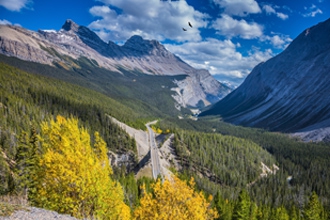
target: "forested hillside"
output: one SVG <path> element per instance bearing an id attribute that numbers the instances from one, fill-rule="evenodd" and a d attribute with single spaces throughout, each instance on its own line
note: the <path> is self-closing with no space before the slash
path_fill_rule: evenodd
<path id="1" fill-rule="evenodd" d="M 276 175 L 270 175 L 266 178 L 261 178 L 248 188 L 252 199 L 261 204 L 270 204 L 271 206 L 286 205 L 287 207 L 293 204 L 302 207 L 313 190 L 320 196 L 322 203 L 329 207 L 330 203 L 330 177 L 329 172 L 330 162 L 328 158 L 330 157 L 330 148 L 329 144 L 323 143 L 305 143 L 291 138 L 284 134 L 268 132 L 261 129 L 254 129 L 235 126 L 221 122 L 219 124 L 219 118 L 210 117 L 208 118 L 201 118 L 197 121 L 169 119 L 164 120 L 159 124 L 162 129 L 169 128 L 172 130 L 178 130 L 179 135 L 185 144 L 180 143 L 176 146 L 184 146 L 191 152 L 197 152 L 201 157 L 193 155 L 185 156 L 188 165 L 198 167 L 202 167 L 201 163 L 207 166 L 207 161 L 212 162 L 212 166 L 224 172 L 223 169 L 217 168 L 218 167 L 225 164 L 227 160 L 218 160 L 222 155 L 215 157 L 217 150 L 229 145 L 231 150 L 238 149 L 242 145 L 247 147 L 246 151 L 250 151 L 250 154 L 245 152 L 245 158 L 239 158 L 239 152 L 232 153 L 230 162 L 235 168 L 240 167 L 240 164 L 246 164 L 249 168 L 238 169 L 239 174 L 235 179 L 242 184 L 247 182 L 247 170 L 253 167 L 253 163 L 248 165 L 247 162 L 259 161 L 263 158 L 269 158 L 264 163 L 271 166 L 273 162 L 280 168 Z M 221 187 L 226 191 L 227 186 L 236 187 L 236 181 L 229 184 L 222 184 Z M 204 186 L 209 185 L 210 191 L 220 186 L 209 183 L 203 183 Z M 222 179 L 227 181 L 231 178 L 223 175 L 218 177 L 216 182 Z M 259 152 L 256 154 L 250 146 L 259 146 Z M 234 191 L 232 187 L 227 194 L 228 198 L 232 197 Z M 225 144 L 214 141 L 218 138 L 227 140 Z M 179 155 L 184 155 L 184 151 L 179 151 Z M 261 155 L 273 155 L 270 157 L 264 157 Z M 219 151 L 219 153 L 226 154 L 226 151 Z M 249 173 L 250 180 L 254 174 Z M 207 151 L 203 146 L 208 146 Z M 185 137 L 180 134 L 187 134 Z M 213 165 L 214 161 L 218 165 Z M 192 170 L 188 167 L 187 171 Z M 238 139 L 234 138 L 233 136 L 240 138 Z M 231 169 L 232 172 L 236 170 Z"/>
<path id="2" fill-rule="evenodd" d="M 142 118 L 155 116 L 160 117 L 164 117 L 165 115 L 176 116 L 179 114 L 187 113 L 188 111 L 182 108 L 180 113 L 175 107 L 175 102 L 171 95 L 175 93 L 169 89 L 177 86 L 172 82 L 175 80 L 181 80 L 187 76 L 150 76 L 137 71 L 128 71 L 122 68 L 123 75 L 117 72 L 113 72 L 95 65 L 92 60 L 82 57 L 77 60 L 71 60 L 71 62 L 75 62 L 78 67 L 71 70 L 67 70 L 59 66 L 57 68 L 46 65 L 24 61 L 13 57 L 8 57 L 0 54 L 0 61 L 28 72 L 60 80 L 87 88 L 101 93 L 134 110 L 134 112 L 139 113 Z"/>
<path id="3" fill-rule="evenodd" d="M 135 141 L 116 125 L 112 123 L 106 115 L 110 114 L 129 124 L 135 124 L 139 126 L 137 119 L 140 115 L 131 109 L 108 97 L 92 90 L 65 83 L 61 81 L 30 74 L 2 63 L 0 65 L 0 80 L 1 84 L 0 89 L 0 141 L 1 151 L 0 160 L 2 172 L 0 177 L 2 181 L 0 192 L 4 193 L 12 190 L 9 181 L 11 181 L 8 175 L 10 162 L 14 160 L 19 141 L 24 132 L 30 134 L 34 129 L 38 134 L 40 131 L 40 125 L 42 121 L 49 120 L 58 114 L 68 117 L 71 115 L 79 118 L 82 125 L 90 131 L 99 131 L 101 135 L 105 140 L 108 148 L 116 152 L 125 151 L 136 151 Z M 143 127 L 143 122 L 139 124 Z"/>
<path id="4" fill-rule="evenodd" d="M 178 154 L 180 159 L 187 169 L 193 172 L 197 171 L 206 176 L 209 175 L 214 182 L 224 186 L 243 188 L 258 179 L 262 172 L 261 163 L 267 164 L 270 168 L 275 164 L 275 160 L 269 153 L 253 142 L 248 140 L 243 139 L 232 136 L 225 136 L 220 134 L 208 133 L 181 130 L 176 133 L 174 140 L 174 145 Z"/>
<path id="5" fill-rule="evenodd" d="M 49 77 L 29 73 L 4 63 L 0 63 L 0 154 L 0 195 L 24 195 L 29 188 L 30 204 L 81 217 L 97 215 L 106 220 L 112 214 L 101 209 L 108 207 L 99 200 L 118 201 L 116 210 L 126 210 L 123 219 L 155 219 L 155 215 L 170 219 L 171 213 L 165 210 L 173 210 L 178 206 L 187 211 L 182 213 L 182 219 L 188 216 L 197 216 L 196 219 L 309 219 L 327 219 L 329 215 L 330 182 L 329 167 L 330 146 L 323 144 L 299 142 L 281 134 L 268 132 L 263 130 L 239 127 L 220 122 L 218 118 L 201 118 L 197 121 L 189 120 L 178 120 L 155 107 L 153 102 L 144 103 L 140 100 L 127 105 L 127 101 L 120 102 L 118 97 L 87 84 L 83 87 Z M 124 167 L 112 167 L 110 171 L 101 171 L 104 167 L 103 145 L 112 151 L 118 153 L 128 152 L 132 155 L 136 155 L 136 143 L 121 129 L 110 121 L 107 114 L 136 128 L 145 129 L 144 123 L 157 117 L 163 118 L 157 126 L 162 130 L 174 132 L 174 148 L 183 170 L 172 170 L 179 178 L 174 177 L 175 183 L 168 181 L 154 181 L 145 177 L 138 180 Z M 109 192 L 96 180 L 98 175 L 110 176 L 109 184 L 124 190 L 117 195 Z M 45 182 L 53 180 L 55 173 L 64 178 L 56 178 L 60 188 L 45 188 Z M 93 175 L 76 172 L 73 167 L 85 169 L 86 166 L 95 168 Z M 85 190 L 81 195 L 78 189 L 84 189 L 94 177 L 96 182 L 94 191 Z M 56 74 L 70 78 L 69 82 L 75 79 L 63 74 L 62 70 L 48 69 L 44 66 L 38 66 Z M 78 186 L 80 175 L 91 178 Z M 262 163 L 268 166 L 274 173 L 264 172 Z M 38 191 L 44 196 L 40 201 L 33 197 Z M 65 178 L 69 172 L 75 172 L 76 178 Z M 194 212 L 197 203 L 201 209 L 199 213 Z M 92 151 L 80 149 L 92 146 Z M 24 69 L 30 69 L 29 64 L 25 63 Z M 34 66 L 31 72 L 39 70 Z M 82 141 L 78 146 L 76 138 Z M 90 161 L 88 166 L 82 161 Z M 185 203 L 192 200 L 195 204 Z M 158 209 L 157 213 L 149 208 Z M 69 210 L 64 207 L 76 207 Z"/>

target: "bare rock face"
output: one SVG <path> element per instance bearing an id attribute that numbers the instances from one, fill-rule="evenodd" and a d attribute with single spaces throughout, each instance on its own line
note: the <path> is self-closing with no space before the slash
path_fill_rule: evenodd
<path id="1" fill-rule="evenodd" d="M 204 70 L 197 70 L 191 73 L 185 80 L 179 81 L 174 81 L 179 87 L 171 89 L 177 93 L 173 97 L 181 106 L 186 107 L 194 107 L 201 108 L 209 105 L 216 102 L 225 96 L 223 95 L 228 93 L 229 91 L 228 87 L 224 86 L 217 81 L 210 75 L 208 71 Z M 217 90 L 213 89 L 215 88 L 220 88 Z"/>
<path id="2" fill-rule="evenodd" d="M 132 36 L 122 47 L 112 42 L 105 43 L 92 31 L 86 27 L 78 25 L 71 20 L 67 20 L 59 31 L 43 31 L 33 32 L 20 27 L 0 25 L 0 53 L 10 56 L 14 56 L 24 60 L 36 62 L 51 65 L 59 65 L 64 68 L 69 69 L 76 65 L 72 60 L 84 57 L 96 61 L 99 66 L 120 73 L 122 69 L 129 71 L 137 70 L 146 74 L 155 75 L 184 75 L 188 76 L 184 80 L 176 82 L 178 87 L 172 89 L 178 93 L 173 96 L 180 106 L 184 106 L 197 107 L 206 106 L 219 100 L 229 93 L 231 89 L 215 80 L 208 71 L 195 69 L 170 52 L 162 45 L 158 41 L 152 40 L 145 40 L 139 36 Z"/>
<path id="3" fill-rule="evenodd" d="M 28 31 L 18 27 L 14 27 L 4 26 L 0 25 L 0 34 L 1 32 L 0 41 L 0 52 L 5 55 L 12 56 L 25 60 L 48 64 L 52 64 L 52 57 L 50 56 L 44 51 L 40 48 L 43 44 L 36 39 L 33 32 Z"/>
<path id="4" fill-rule="evenodd" d="M 330 18 L 328 20 L 305 30 L 289 45 L 287 49 L 277 56 L 255 67 L 243 84 L 225 98 L 216 104 L 209 110 L 201 114 L 204 115 L 220 115 L 227 121 L 236 124 L 264 128 L 275 131 L 294 132 L 304 132 L 313 131 L 314 134 L 317 129 L 330 127 L 330 61 Z M 322 134 L 326 134 L 324 129 Z"/>

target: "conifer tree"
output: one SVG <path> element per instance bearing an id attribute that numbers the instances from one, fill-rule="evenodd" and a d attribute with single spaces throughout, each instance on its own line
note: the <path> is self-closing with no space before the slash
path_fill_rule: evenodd
<path id="1" fill-rule="evenodd" d="M 250 215 L 249 220 L 257 220 L 258 212 L 258 206 L 253 202 L 251 202 L 250 211 Z"/>
<path id="2" fill-rule="evenodd" d="M 266 220 L 270 219 L 271 215 L 272 215 L 271 211 L 271 207 L 266 205 L 262 205 L 264 206 L 260 206 L 258 209 L 258 213 L 257 218 L 259 220 Z"/>
<path id="3" fill-rule="evenodd" d="M 40 151 L 38 141 L 37 133 L 35 128 L 31 127 L 30 133 L 22 132 L 19 138 L 19 141 L 17 151 L 15 158 L 16 164 L 16 168 L 15 170 L 18 176 L 16 182 L 17 182 L 16 191 L 18 193 L 22 193 L 26 195 L 29 189 L 33 189 L 35 184 L 32 178 L 34 176 L 37 169 L 40 155 Z"/>
<path id="4" fill-rule="evenodd" d="M 309 220 L 318 220 L 322 219 L 321 217 L 322 207 L 319 201 L 317 194 L 314 192 L 313 192 L 309 199 L 309 201 L 307 205 L 304 209 L 304 219 Z"/>
<path id="5" fill-rule="evenodd" d="M 233 210 L 231 204 L 228 200 L 229 199 L 224 199 L 221 194 L 220 191 L 218 191 L 214 198 L 214 205 L 217 210 L 219 215 L 218 220 L 231 220 L 232 218 L 232 212 Z"/>
<path id="6" fill-rule="evenodd" d="M 293 220 L 300 220 L 300 216 L 299 209 L 296 209 L 298 208 L 294 205 L 292 205 L 290 212 L 290 219 Z"/>
<path id="7" fill-rule="evenodd" d="M 273 209 L 273 213 L 271 217 L 272 220 L 289 220 L 290 218 L 285 207 L 281 206 L 282 207 L 279 207 L 275 209 Z"/>
<path id="8" fill-rule="evenodd" d="M 251 204 L 249 195 L 245 189 L 242 189 L 239 195 L 238 201 L 235 206 L 234 209 L 233 216 L 233 220 L 248 220 L 250 216 L 250 204 Z"/>

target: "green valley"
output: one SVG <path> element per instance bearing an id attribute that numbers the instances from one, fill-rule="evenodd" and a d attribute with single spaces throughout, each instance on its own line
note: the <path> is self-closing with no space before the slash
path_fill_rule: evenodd
<path id="1" fill-rule="evenodd" d="M 145 123 L 152 120 L 159 119 L 157 127 L 164 131 L 168 130 L 175 135 L 173 144 L 177 158 L 182 168 L 178 170 L 172 170 L 180 179 L 188 183 L 192 176 L 196 183 L 194 190 L 202 192 L 205 197 L 213 195 L 211 203 L 219 214 L 218 219 L 244 219 L 237 216 L 242 215 L 245 206 L 245 215 L 252 219 L 279 219 L 280 214 L 290 219 L 299 216 L 303 217 L 311 205 L 310 200 L 320 201 L 318 214 L 322 220 L 329 216 L 330 198 L 330 184 L 329 165 L 330 147 L 326 143 L 304 143 L 280 133 L 272 133 L 264 130 L 240 127 L 221 122 L 221 118 L 213 117 L 200 118 L 196 121 L 189 119 L 178 119 L 178 115 L 189 115 L 189 110 L 176 110 L 169 88 L 173 87 L 172 80 L 185 76 L 166 77 L 162 76 L 149 76 L 136 72 L 126 72 L 122 75 L 94 66 L 85 60 L 76 61 L 82 68 L 71 71 L 23 61 L 1 55 L 0 74 L 0 162 L 1 166 L 0 175 L 1 182 L 0 195 L 24 195 L 22 188 L 19 184 L 18 170 L 23 168 L 17 166 L 21 145 L 32 142 L 34 135 L 40 135 L 42 122 L 53 120 L 58 114 L 68 118 L 73 117 L 78 118 L 80 126 L 86 128 L 90 135 L 96 130 L 104 140 L 108 149 L 116 153 L 129 153 L 135 156 L 130 167 L 113 167 L 114 172 L 111 176 L 123 186 L 124 200 L 133 213 L 141 205 L 140 201 L 144 194 L 140 187 L 144 186 L 146 191 L 153 192 L 154 180 L 146 177 L 135 180 L 134 166 L 138 164 L 136 141 L 106 116 L 109 115 L 134 128 L 145 130 Z M 265 172 L 262 168 L 263 163 L 274 173 Z"/>

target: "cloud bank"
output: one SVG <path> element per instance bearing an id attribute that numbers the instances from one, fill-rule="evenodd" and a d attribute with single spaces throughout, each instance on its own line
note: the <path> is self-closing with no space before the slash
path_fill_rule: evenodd
<path id="1" fill-rule="evenodd" d="M 29 5 L 33 3 L 31 0 L 0 0 L 0 5 L 4 7 L 8 10 L 13 11 L 17 11 L 17 12 L 24 8 L 28 8 Z"/>
<path id="2" fill-rule="evenodd" d="M 149 39 L 155 39 L 161 41 L 168 39 L 178 42 L 193 41 L 198 41 L 202 39 L 199 28 L 206 27 L 207 23 L 205 20 L 209 15 L 197 11 L 185 1 L 166 2 L 157 0 L 124 0 L 100 0 L 106 5 L 100 6 L 95 6 L 90 9 L 90 13 L 98 19 L 91 23 L 89 27 L 93 29 L 105 40 L 122 41 L 135 34 L 140 35 L 144 38 Z M 193 24 L 194 28 L 186 32 L 182 32 L 182 28 L 188 28 L 188 20 Z"/>
<path id="3" fill-rule="evenodd" d="M 223 41 L 213 38 L 209 38 L 200 42 L 188 42 L 181 45 L 165 44 L 166 48 L 179 56 L 189 64 L 196 68 L 208 69 L 212 75 L 218 75 L 218 79 L 225 78 L 235 83 L 239 79 L 239 83 L 249 74 L 253 67 L 260 63 L 265 61 L 275 55 L 270 49 L 263 51 L 255 48 L 254 50 L 250 51 L 246 57 L 242 53 L 238 52 L 239 44 L 235 44 L 229 39 Z"/>
<path id="4" fill-rule="evenodd" d="M 214 3 L 218 5 L 222 8 L 224 8 L 224 13 L 230 15 L 242 16 L 246 16 L 249 14 L 259 13 L 262 11 L 261 10 L 258 4 L 255 0 L 213 0 Z"/>
<path id="5" fill-rule="evenodd" d="M 264 12 L 268 15 L 276 15 L 279 19 L 284 20 L 288 19 L 288 15 L 277 11 L 279 7 L 265 4 L 261 8 L 256 0 L 209 0 L 214 7 L 220 10 L 217 17 L 212 16 L 206 12 L 202 12 L 195 9 L 185 1 L 135 0 L 98 0 L 99 4 L 91 8 L 88 12 L 96 18 L 88 27 L 95 31 L 103 40 L 107 41 L 111 40 L 119 44 L 122 44 L 133 35 L 139 35 L 146 39 L 155 39 L 163 43 L 167 49 L 178 56 L 193 67 L 207 69 L 212 74 L 217 76 L 217 79 L 224 79 L 239 83 L 249 74 L 253 67 L 260 63 L 265 61 L 275 55 L 271 48 L 280 49 L 284 49 L 291 40 L 288 36 L 281 34 L 272 34 L 269 36 L 264 33 L 264 26 L 250 19 L 250 15 Z M 264 44 L 269 46 L 259 48 L 252 46 L 244 48 L 244 53 L 241 52 L 241 46 L 239 42 L 241 39 L 245 41 L 251 41 Z M 202 34 L 206 31 L 213 32 L 213 36 Z M 188 27 L 188 21 L 192 23 L 193 28 Z M 188 30 L 182 32 L 182 27 Z"/>
<path id="6" fill-rule="evenodd" d="M 251 39 L 256 38 L 262 36 L 263 32 L 262 30 L 262 26 L 254 22 L 249 23 L 245 20 L 241 19 L 242 20 L 237 20 L 227 15 L 223 15 L 222 17 L 215 20 L 211 26 L 212 27 L 217 30 L 217 33 L 223 35 L 230 38 L 231 37 L 238 36 L 244 39 Z"/>
<path id="7" fill-rule="evenodd" d="M 321 9 L 316 6 L 317 5 L 312 4 L 312 6 L 308 7 L 304 7 L 304 8 L 307 12 L 302 15 L 305 17 L 314 17 L 318 14 L 322 14 L 324 12 Z"/>
<path id="8" fill-rule="evenodd" d="M 274 14 L 279 18 L 283 20 L 285 20 L 289 18 L 290 17 L 286 14 L 279 12 L 278 12 L 270 5 L 265 5 L 264 4 L 263 9 L 267 14 Z"/>

